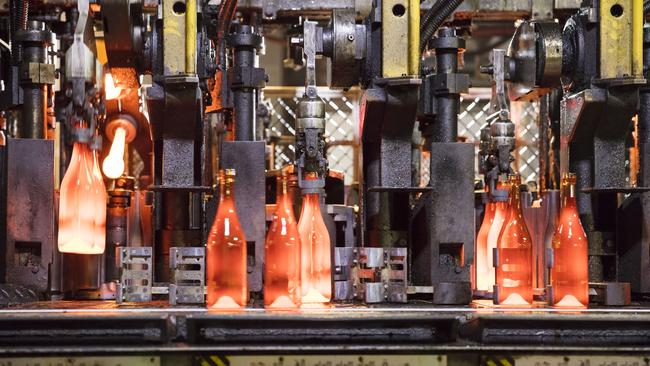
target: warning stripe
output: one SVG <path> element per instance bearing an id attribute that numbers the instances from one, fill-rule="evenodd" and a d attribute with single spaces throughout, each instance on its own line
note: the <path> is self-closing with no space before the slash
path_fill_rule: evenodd
<path id="1" fill-rule="evenodd" d="M 197 361 L 199 361 L 200 366 L 230 366 L 230 362 L 227 358 L 226 356 L 218 355 L 215 355 L 211 356 L 200 356 Z"/>
<path id="2" fill-rule="evenodd" d="M 510 356 L 497 356 L 483 355 L 481 361 L 481 366 L 515 366 L 515 359 Z"/>

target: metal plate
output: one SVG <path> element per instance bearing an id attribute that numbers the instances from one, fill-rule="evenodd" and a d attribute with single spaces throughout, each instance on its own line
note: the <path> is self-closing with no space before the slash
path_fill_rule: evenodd
<path id="1" fill-rule="evenodd" d="M 639 366 L 648 364 L 648 359 L 646 356 L 610 355 L 599 356 L 591 355 L 572 355 L 561 355 L 551 356 L 547 355 L 541 356 L 524 356 L 514 357 L 514 362 L 511 366 L 535 366 L 539 365 L 558 366 L 573 366 L 596 365 L 618 365 Z"/>
<path id="2" fill-rule="evenodd" d="M 326 356 L 314 355 L 280 355 L 278 356 L 205 356 L 200 361 L 200 365 L 211 366 L 217 365 L 246 366 L 252 365 L 261 366 L 296 365 L 305 366 L 342 365 L 371 366 L 377 365 L 386 366 L 447 366 L 447 357 L 438 355 L 330 355 Z"/>
<path id="3" fill-rule="evenodd" d="M 141 366 L 158 366 L 162 363 L 159 356 L 121 356 L 119 357 L 52 357 L 30 358 L 26 357 L 20 358 L 0 358 L 0 366 L 30 366 L 45 365 L 68 366 L 85 366 L 89 365 L 98 366 L 120 366 L 124 365 Z"/>
<path id="4" fill-rule="evenodd" d="M 427 344 L 450 342 L 455 340 L 456 319 L 446 314 L 431 314 L 426 316 L 422 314 L 393 312 L 388 316 L 370 312 L 362 315 L 344 312 L 330 313 L 324 312 L 297 314 L 270 313 L 250 314 L 197 314 L 189 315 L 186 320 L 188 339 L 190 343 L 208 345 L 250 346 L 255 345 L 291 345 L 302 348 L 317 344 L 321 345 L 349 347 L 351 343 L 364 345 Z"/>
<path id="5" fill-rule="evenodd" d="M 52 261 L 54 237 L 54 169 L 53 165 L 54 159 L 53 140 L 9 139 L 7 147 L 7 203 L 6 263 L 0 263 L 0 266 L 6 266 L 6 281 L 11 284 L 27 287 L 37 291 L 46 291 L 48 287 L 48 270 Z"/>

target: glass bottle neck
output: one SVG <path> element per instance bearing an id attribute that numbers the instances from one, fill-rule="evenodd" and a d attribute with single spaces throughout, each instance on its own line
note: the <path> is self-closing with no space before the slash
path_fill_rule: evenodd
<path id="1" fill-rule="evenodd" d="M 277 197 L 276 202 L 278 206 L 290 206 L 292 205 L 289 193 L 288 186 L 288 182 L 284 179 L 279 179 L 277 183 L 277 191 L 276 195 Z"/>
<path id="2" fill-rule="evenodd" d="M 510 190 L 508 201 L 508 203 L 510 207 L 518 209 L 520 206 L 520 198 L 519 185 L 513 185 Z"/>
<path id="3" fill-rule="evenodd" d="M 563 187 L 562 192 L 562 207 L 569 206 L 576 206 L 576 196 L 575 185 L 573 184 L 568 184 Z"/>
<path id="4" fill-rule="evenodd" d="M 320 202 L 318 193 L 311 193 L 309 194 L 305 194 L 303 197 L 303 208 L 307 206 L 308 205 L 312 206 L 315 210 L 320 211 Z"/>
<path id="5" fill-rule="evenodd" d="M 234 182 L 225 182 L 221 184 L 220 193 L 220 201 L 228 200 L 232 200 L 233 194 Z"/>

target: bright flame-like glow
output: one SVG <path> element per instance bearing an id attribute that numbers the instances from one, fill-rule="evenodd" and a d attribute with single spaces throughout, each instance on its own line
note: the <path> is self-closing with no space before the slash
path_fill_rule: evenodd
<path id="1" fill-rule="evenodd" d="M 115 179 L 121 176 L 124 171 L 125 166 L 124 159 L 124 154 L 126 134 L 126 130 L 119 126 L 115 131 L 115 133 L 109 154 L 105 159 L 102 165 L 103 172 L 108 178 Z"/>
<path id="2" fill-rule="evenodd" d="M 119 97 L 122 91 L 122 88 L 120 88 L 115 85 L 114 80 L 111 74 L 106 72 L 104 82 L 105 93 L 105 96 L 107 100 L 116 99 Z"/>

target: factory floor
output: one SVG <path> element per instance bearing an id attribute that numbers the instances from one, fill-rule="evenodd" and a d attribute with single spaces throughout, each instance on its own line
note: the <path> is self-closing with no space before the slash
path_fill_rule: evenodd
<path id="1" fill-rule="evenodd" d="M 541 354 L 545 357 L 583 357 L 643 357 L 650 356 L 650 305 L 637 303 L 629 307 L 561 310 L 544 307 L 541 303 L 532 308 L 511 308 L 495 307 L 488 301 L 479 300 L 468 306 L 442 307 L 423 302 L 381 306 L 337 305 L 326 308 L 295 311 L 268 311 L 261 309 L 249 309 L 233 312 L 213 312 L 201 307 L 170 307 L 165 301 L 119 306 L 113 301 L 60 301 L 31 303 L 0 310 L 0 354 L 4 357 L 39 356 L 46 357 L 91 355 L 100 356 L 154 356 L 163 361 L 182 356 L 195 360 L 212 355 L 234 357 L 247 356 L 283 358 L 292 355 L 336 355 L 348 357 L 356 355 L 413 355 L 444 356 L 445 364 L 482 362 L 484 357 L 508 357 L 519 360 L 518 364 L 537 364 L 528 358 Z M 294 365 L 294 363 L 260 362 L 245 365 Z M 347 363 L 343 362 L 330 365 L 383 365 L 374 363 Z M 648 365 L 648 357 L 627 364 Z M 317 363 L 297 362 L 301 365 L 327 365 Z M 432 364 L 430 359 L 423 364 Z"/>

